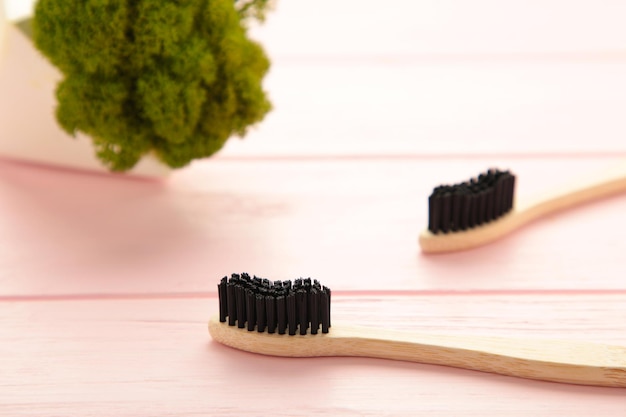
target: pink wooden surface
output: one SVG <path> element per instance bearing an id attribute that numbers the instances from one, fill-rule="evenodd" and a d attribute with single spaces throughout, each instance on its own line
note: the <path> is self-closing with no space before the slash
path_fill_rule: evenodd
<path id="1" fill-rule="evenodd" d="M 107 294 L 215 293 L 215 279 L 234 271 L 245 271 L 282 280 L 306 274 L 332 283 L 336 290 L 459 290 L 626 289 L 626 282 L 617 271 L 622 270 L 624 248 L 626 196 L 620 196 L 585 206 L 539 222 L 494 245 L 468 252 L 438 256 L 421 255 L 416 236 L 427 224 L 426 199 L 436 177 L 444 181 L 463 180 L 494 164 L 512 168 L 519 177 L 519 199 L 526 198 L 617 161 L 613 158 L 416 158 L 396 159 L 380 158 L 326 160 L 299 158 L 255 160 L 221 157 L 174 174 L 167 182 L 151 182 L 36 168 L 10 163 L 0 163 L 0 224 L 3 236 L 0 281 L 5 296 Z"/>
<path id="2" fill-rule="evenodd" d="M 352 416 L 413 415 L 427 412 L 436 416 L 510 415 L 515 416 L 588 416 L 592 412 L 599 415 L 622 416 L 626 399 L 623 389 L 596 388 L 532 381 L 449 368 L 372 359 L 342 358 L 289 359 L 269 357 L 241 352 L 211 342 L 206 333 L 206 316 L 217 308 L 216 298 L 163 297 L 156 299 L 39 301 L 0 304 L 0 365 L 2 369 L 2 414 L 8 416 L 111 416 L 159 415 L 186 416 L 208 415 L 213 416 L 265 415 L 286 416 L 327 414 Z M 473 334 L 495 334 L 537 338 L 558 337 L 626 344 L 623 322 L 618 323 L 615 316 L 626 300 L 624 295 L 535 296 L 487 296 L 467 294 L 458 296 L 335 297 L 334 313 L 335 321 L 359 322 L 365 325 L 402 327 L 408 330 Z"/>
<path id="3" fill-rule="evenodd" d="M 622 2 L 550 1 L 513 6 L 486 0 L 466 3 L 396 0 L 382 8 L 377 1 L 320 1 L 318 5 L 281 1 L 265 26 L 252 30 L 270 51 L 275 64 L 266 84 L 277 109 L 245 141 L 232 140 L 215 159 L 198 162 L 160 182 L 34 166 L 9 160 L 0 160 L 0 416 L 33 416 L 356 415 L 515 416 L 624 416 L 626 390 L 552 384 L 431 366 L 364 359 L 277 359 L 239 352 L 213 343 L 205 328 L 208 317 L 216 311 L 215 284 L 222 275 L 242 270 L 278 280 L 311 275 L 335 290 L 333 320 L 418 331 L 577 339 L 626 345 L 625 196 L 617 196 L 539 221 L 496 244 L 460 254 L 422 256 L 416 238 L 426 224 L 426 196 L 437 183 L 466 179 L 491 166 L 512 169 L 519 177 L 517 197 L 524 199 L 615 164 L 625 157 L 626 63 Z"/>

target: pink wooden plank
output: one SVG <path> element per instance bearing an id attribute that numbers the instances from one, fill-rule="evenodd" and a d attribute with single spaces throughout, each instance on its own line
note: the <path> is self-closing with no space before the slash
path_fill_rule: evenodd
<path id="1" fill-rule="evenodd" d="M 441 159 L 237 160 L 221 158 L 197 164 L 172 176 L 167 183 L 131 180 L 0 163 L 0 282 L 5 296 L 30 295 L 215 292 L 214 279 L 240 270 L 279 280 L 311 275 L 340 290 L 487 290 L 624 289 L 623 268 L 626 199 L 623 195 L 535 223 L 503 241 L 469 252 L 439 256 L 422 256 L 416 238 L 427 222 L 426 198 L 438 181 L 449 182 L 466 179 L 493 165 L 512 169 L 519 177 L 519 198 L 527 197 L 615 162 L 614 158 L 534 158 L 512 159 Z"/>
<path id="2" fill-rule="evenodd" d="M 344 358 L 304 359 L 274 358 L 240 352 L 211 342 L 205 322 L 216 310 L 216 299 L 187 299 L 54 301 L 50 302 L 0 302 L 0 414 L 14 417 L 44 415 L 80 416 L 193 415 L 231 416 L 258 415 L 293 416 L 327 413 L 340 416 L 363 415 L 413 415 L 424 412 L 437 416 L 505 415 L 510 416 L 587 416 L 591 413 L 607 416 L 623 416 L 624 389 L 594 388 L 532 381 L 448 368 L 381 360 Z M 625 295 L 583 296 L 495 296 L 381 297 L 376 295 L 365 298 L 335 297 L 333 317 L 337 320 L 372 325 L 389 325 L 422 331 L 474 334 L 495 334 L 537 338 L 556 337 L 626 344 L 623 309 L 626 304 Z"/>

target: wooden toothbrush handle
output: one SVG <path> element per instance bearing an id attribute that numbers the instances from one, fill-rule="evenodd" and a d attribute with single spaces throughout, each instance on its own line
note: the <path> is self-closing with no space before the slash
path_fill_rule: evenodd
<path id="1" fill-rule="evenodd" d="M 616 165 L 594 175 L 588 175 L 552 191 L 547 194 L 532 199 L 526 203 L 520 203 L 517 208 L 529 221 L 561 210 L 621 193 L 626 191 L 626 162 Z"/>
<path id="2" fill-rule="evenodd" d="M 380 358 L 447 366 L 538 380 L 584 385 L 615 387 L 626 387 L 626 347 L 571 341 L 493 337 L 425 335 L 370 328 L 349 327 L 334 324 L 327 334 L 296 336 L 262 333 L 242 329 L 219 322 L 219 318 L 215 315 L 209 322 L 209 331 L 214 340 L 240 350 L 272 356 L 297 357 L 344 356 Z"/>
<path id="3" fill-rule="evenodd" d="M 544 339 L 518 339 L 495 337 L 423 335 L 381 330 L 355 328 L 333 329 L 333 349 L 337 355 L 374 357 L 454 367 L 538 380 L 584 385 L 615 387 L 626 387 L 626 347 L 572 341 L 567 341 Z"/>

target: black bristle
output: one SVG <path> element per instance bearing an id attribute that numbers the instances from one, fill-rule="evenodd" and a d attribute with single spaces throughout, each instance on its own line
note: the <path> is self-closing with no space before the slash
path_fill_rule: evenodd
<path id="1" fill-rule="evenodd" d="M 444 233 L 448 232 L 450 228 L 451 216 L 451 196 L 449 192 L 447 192 L 441 196 L 441 209 L 440 224 L 440 228 Z"/>
<path id="2" fill-rule="evenodd" d="M 507 186 L 509 180 L 507 175 L 503 173 L 498 181 L 499 185 L 499 196 L 500 212 L 501 214 L 505 213 L 509 204 L 508 199 L 508 184 Z"/>
<path id="3" fill-rule="evenodd" d="M 478 209 L 477 211 L 478 206 L 477 202 L 478 198 L 477 195 L 473 193 L 469 195 L 469 215 L 468 228 L 472 228 L 476 226 L 477 225 L 478 213 Z"/>
<path id="4" fill-rule="evenodd" d="M 494 193 L 495 189 L 490 189 L 489 191 L 485 191 L 485 222 L 489 222 L 495 218 L 494 215 L 495 202 L 494 201 Z"/>
<path id="5" fill-rule="evenodd" d="M 503 195 L 504 181 L 497 179 L 494 188 L 494 211 L 493 218 L 495 219 L 499 217 L 503 214 L 503 210 L 505 206 L 503 203 Z"/>
<path id="6" fill-rule="evenodd" d="M 285 334 L 286 330 L 287 322 L 287 313 L 286 306 L 285 297 L 281 295 L 276 298 L 276 310 L 278 333 L 281 334 Z"/>
<path id="7" fill-rule="evenodd" d="M 438 194 L 433 193 L 429 198 L 429 230 L 439 230 L 439 221 L 441 206 L 440 202 L 440 198 Z"/>
<path id="8" fill-rule="evenodd" d="M 247 330 L 252 332 L 255 328 L 256 324 L 256 295 L 253 290 L 249 288 L 246 291 L 246 300 L 247 322 Z"/>
<path id="9" fill-rule="evenodd" d="M 313 335 L 318 333 L 320 317 L 319 311 L 319 307 L 320 303 L 318 290 L 314 286 L 309 294 L 308 306 L 309 306 L 310 327 L 310 331 Z"/>
<path id="10" fill-rule="evenodd" d="M 220 318 L 220 322 L 225 322 L 228 315 L 227 298 L 227 282 L 228 278 L 224 276 L 218 285 L 219 310 Z"/>
<path id="11" fill-rule="evenodd" d="M 218 285 L 218 293 L 220 312 L 220 322 L 228 322 L 228 326 L 235 326 L 253 331 L 272 333 L 295 335 L 318 334 L 321 326 L 321 333 L 328 333 L 330 326 L 330 290 L 311 278 L 299 278 L 294 281 L 273 281 L 256 277 L 251 278 L 248 274 L 235 274 L 221 279 Z"/>
<path id="12" fill-rule="evenodd" d="M 305 289 L 299 289 L 296 293 L 296 305 L 298 317 L 299 330 L 301 335 L 306 335 L 308 328 L 308 307 L 307 303 L 308 299 L 307 293 Z"/>
<path id="13" fill-rule="evenodd" d="M 452 231 L 458 231 L 460 227 L 462 206 L 461 207 L 462 197 L 461 192 L 457 191 L 451 196 L 451 204 L 452 202 L 451 211 L 451 223 L 450 227 Z"/>
<path id="14" fill-rule="evenodd" d="M 265 297 L 260 294 L 256 294 L 256 316 L 257 332 L 264 332 L 266 328 L 266 314 Z"/>
<path id="15" fill-rule="evenodd" d="M 295 335 L 297 327 L 297 318 L 296 299 L 295 292 L 291 291 L 287 296 L 286 300 L 287 308 L 287 315 L 288 331 L 289 335 Z"/>
<path id="16" fill-rule="evenodd" d="M 236 300 L 237 316 L 238 328 L 245 328 L 245 322 L 247 317 L 246 312 L 245 291 L 242 285 L 236 285 L 235 288 Z"/>
<path id="17" fill-rule="evenodd" d="M 328 300 L 327 306 L 328 316 L 328 327 L 331 327 L 331 291 L 329 288 L 325 287 L 324 286 L 324 290 L 327 294 Z"/>
<path id="18" fill-rule="evenodd" d="M 236 300 L 235 283 L 236 282 L 232 281 L 227 284 L 227 300 L 228 322 L 229 326 L 234 326 L 236 323 L 237 317 Z"/>
<path id="19" fill-rule="evenodd" d="M 467 189 L 463 189 L 461 196 L 461 202 L 460 200 L 461 208 L 459 230 L 465 230 L 469 227 L 470 219 L 470 212 L 471 208 L 470 206 L 471 198 Z"/>
<path id="20" fill-rule="evenodd" d="M 510 174 L 507 178 L 507 198 L 506 202 L 507 206 L 512 207 L 514 202 L 514 195 L 515 177 L 511 175 Z"/>
<path id="21" fill-rule="evenodd" d="M 452 185 L 442 185 L 435 187 L 428 199 L 428 229 L 433 233 L 446 233 L 466 230 L 487 223 L 504 215 L 512 209 L 514 200 L 514 194 L 515 176 L 508 171 L 501 171 L 497 169 L 490 169 L 467 181 Z"/>
<path id="22" fill-rule="evenodd" d="M 477 209 L 476 208 L 477 214 L 477 225 L 481 225 L 485 223 L 486 211 L 486 192 L 485 190 L 481 190 L 477 195 L 476 205 Z"/>
<path id="23" fill-rule="evenodd" d="M 330 290 L 325 287 L 324 288 L 320 295 L 320 313 L 321 319 L 320 319 L 322 327 L 322 333 L 328 333 L 330 325 Z"/>
<path id="24" fill-rule="evenodd" d="M 266 312 L 267 330 L 268 333 L 275 333 L 277 325 L 276 308 L 276 299 L 273 295 L 269 295 L 265 297 Z"/>

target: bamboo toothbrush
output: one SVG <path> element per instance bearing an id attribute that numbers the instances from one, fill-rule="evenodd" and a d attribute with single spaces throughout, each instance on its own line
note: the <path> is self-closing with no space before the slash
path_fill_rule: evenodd
<path id="1" fill-rule="evenodd" d="M 210 334 L 215 341 L 240 350 L 272 356 L 297 357 L 347 356 L 379 358 L 448 366 L 530 379 L 582 385 L 613 387 L 626 387 L 626 347 L 572 341 L 494 337 L 428 335 L 380 329 L 336 325 L 330 326 L 330 290 L 311 279 L 272 282 L 243 274 L 234 274 L 229 278 L 223 278 L 218 286 L 220 313 L 211 318 L 208 325 Z"/>
<path id="2" fill-rule="evenodd" d="M 419 235 L 419 243 L 424 253 L 439 253 L 466 250 L 489 243 L 505 236 L 524 225 L 544 216 L 584 203 L 596 200 L 626 191 L 626 164 L 606 172 L 598 178 L 588 178 L 544 196 L 531 201 L 519 202 L 514 199 L 515 176 L 508 171 L 490 170 L 469 181 L 449 186 L 437 186 L 429 198 L 429 226 Z"/>

